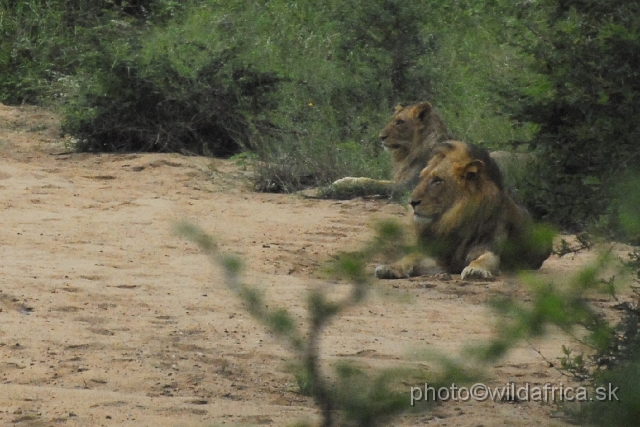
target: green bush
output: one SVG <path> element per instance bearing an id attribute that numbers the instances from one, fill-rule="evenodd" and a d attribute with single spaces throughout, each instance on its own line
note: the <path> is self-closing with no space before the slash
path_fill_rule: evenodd
<path id="1" fill-rule="evenodd" d="M 42 81 L 50 77 L 47 67 L 52 63 L 51 58 L 57 54 L 65 54 L 64 50 L 69 48 L 68 34 L 64 26 L 65 22 L 65 13 L 61 3 L 50 7 L 46 7 L 46 1 L 18 2 L 5 0 L 0 3 L 0 77 L 0 100 L 5 103 L 12 104 L 23 102 L 37 102 L 40 98 L 39 90 L 44 86 Z M 59 69 L 63 69 L 65 65 L 59 64 Z"/>
<path id="2" fill-rule="evenodd" d="M 602 253 L 596 262 L 591 262 L 580 270 L 578 274 L 563 283 L 549 284 L 533 277 L 525 278 L 524 283 L 532 288 L 532 304 L 524 304 L 511 300 L 500 301 L 496 306 L 505 314 L 509 314 L 512 321 L 503 323 L 500 337 L 485 351 L 487 356 L 500 355 L 514 340 L 542 333 L 546 323 L 554 324 L 569 332 L 578 328 L 582 330 L 580 343 L 589 345 L 592 351 L 588 358 L 580 354 L 573 356 L 571 350 L 563 346 L 564 357 L 560 359 L 560 371 L 590 385 L 590 399 L 576 407 L 567 407 L 567 412 L 579 425 L 608 426 L 636 426 L 640 411 L 640 301 L 636 287 L 640 277 L 640 253 L 634 248 L 628 255 L 630 259 L 621 261 L 608 250 Z M 616 194 L 629 194 L 629 197 L 618 199 L 619 212 L 616 222 L 627 236 L 638 236 L 640 220 L 636 194 L 638 178 L 626 177 L 622 185 L 617 185 Z M 616 292 L 621 289 L 628 290 L 628 284 L 635 293 L 630 300 L 619 303 L 616 307 L 622 314 L 621 319 L 616 325 L 594 307 L 591 296 L 596 292 L 617 299 Z M 584 238 L 580 238 L 582 247 L 591 245 Z M 605 274 L 611 276 L 604 280 Z"/>
<path id="3" fill-rule="evenodd" d="M 377 369 L 361 366 L 342 360 L 332 366 L 333 375 L 327 375 L 325 365 L 320 358 L 321 339 L 333 320 L 347 309 L 364 302 L 371 288 L 372 275 L 365 271 L 366 264 L 376 255 L 396 245 L 402 236 L 397 225 L 384 224 L 379 227 L 380 236 L 361 251 L 337 256 L 331 270 L 337 277 L 349 280 L 350 288 L 348 295 L 338 298 L 328 295 L 325 287 L 312 288 L 307 295 L 307 331 L 301 331 L 296 318 L 285 308 L 272 308 L 272 304 L 265 304 L 263 293 L 255 286 L 245 284 L 240 277 L 241 264 L 236 256 L 220 253 L 213 239 L 198 228 L 189 224 L 183 223 L 177 226 L 176 231 L 199 245 L 214 262 L 224 269 L 227 287 L 241 299 L 247 311 L 285 344 L 291 353 L 289 366 L 293 368 L 301 393 L 310 396 L 318 409 L 322 427 L 353 426 L 371 427 L 384 425 L 399 414 L 413 410 L 406 381 L 410 379 L 420 379 L 424 382 L 425 376 L 422 370 L 396 367 Z M 450 381 L 468 381 L 462 370 L 453 370 L 458 366 L 453 363 L 446 367 L 444 374 L 433 376 L 433 384 L 446 384 Z"/>
<path id="4" fill-rule="evenodd" d="M 618 388 L 617 400 L 587 403 L 576 416 L 590 425 L 607 426 L 628 426 L 637 424 L 640 412 L 640 300 L 636 291 L 636 298 L 630 302 L 621 303 L 619 307 L 623 313 L 622 319 L 613 329 L 608 338 L 607 346 L 599 350 L 594 356 L 597 368 L 593 374 L 593 387 Z M 630 195 L 620 201 L 619 226 L 625 231 L 627 236 L 633 236 L 636 240 L 640 234 L 640 214 L 637 208 L 638 199 L 637 192 L 640 174 L 629 178 L 619 187 L 617 192 Z M 640 252 L 635 248 L 629 255 L 629 260 L 624 263 L 625 271 L 636 286 L 640 281 Z"/>
<path id="5" fill-rule="evenodd" d="M 268 27 L 259 40 L 269 39 L 268 53 L 261 63 L 286 78 L 279 91 L 278 109 L 273 110 L 272 121 L 282 131 L 277 140 L 264 141 L 257 177 L 258 188 L 271 191 L 294 190 L 302 186 L 324 184 L 344 176 L 365 176 L 373 178 L 388 178 L 390 170 L 388 158 L 380 149 L 377 135 L 389 118 L 393 105 L 429 100 L 436 104 L 449 125 L 460 138 L 494 148 L 504 147 L 510 140 L 530 138 L 532 127 L 514 125 L 492 105 L 498 94 L 491 85 L 499 85 L 505 73 L 522 71 L 513 65 L 520 59 L 515 49 L 497 42 L 495 20 L 478 7 L 473 12 L 467 2 L 446 3 L 417 1 L 399 2 L 384 0 L 368 1 L 353 0 L 292 7 L 284 11 L 280 2 L 273 2 L 259 14 L 270 22 L 271 14 L 286 17 L 277 35 Z M 359 150 L 350 150 L 351 156 L 344 152 L 344 142 L 352 146 L 360 146 Z M 305 49 L 297 50 L 299 42 Z"/>
<path id="6" fill-rule="evenodd" d="M 233 52 L 222 52 L 200 68 L 193 77 L 181 75 L 166 57 L 158 55 L 143 67 L 125 60 L 116 62 L 94 87 L 92 92 L 83 94 L 85 102 L 78 105 L 75 110 L 69 109 L 62 129 L 75 135 L 79 140 L 77 148 L 82 151 L 167 151 L 187 154 L 230 155 L 245 147 L 250 147 L 252 133 L 270 131 L 269 122 L 247 119 L 243 113 L 256 113 L 268 107 L 269 100 L 267 95 L 279 83 L 276 77 L 244 68 L 235 69 L 226 65 L 234 56 Z M 93 107 L 89 110 L 82 108 L 86 103 Z M 244 106 L 246 111 L 239 111 Z"/>
<path id="7" fill-rule="evenodd" d="M 640 72 L 636 69 L 640 59 L 640 2 L 624 0 L 574 0 L 566 1 L 544 0 L 535 2 L 523 1 L 514 5 L 510 15 L 518 19 L 511 22 L 515 41 L 530 55 L 532 65 L 540 77 L 526 85 L 514 85 L 510 96 L 520 99 L 510 109 L 517 119 L 537 124 L 540 128 L 529 145 L 544 159 L 536 174 L 532 175 L 527 200 L 534 213 L 572 230 L 580 229 L 596 221 L 615 228 L 617 206 L 614 191 L 624 171 L 637 164 L 640 159 L 638 144 L 640 133 L 637 117 L 640 112 Z"/>
<path id="8" fill-rule="evenodd" d="M 377 136 L 395 104 L 430 100 L 438 106 L 449 125 L 461 138 L 497 149 L 513 139 L 526 139 L 530 129 L 513 125 L 494 105 L 497 95 L 492 86 L 498 84 L 506 73 L 522 71 L 516 50 L 496 41 L 497 21 L 490 10 L 470 2 L 360 0 L 296 3 L 280 0 L 268 2 L 195 0 L 188 2 L 161 0 L 70 2 L 38 0 L 14 2 L 0 2 L 2 30 L 0 101 L 56 103 L 65 107 L 65 130 L 79 139 L 78 149 L 90 151 L 133 150 L 158 150 L 224 155 L 246 148 L 257 151 L 256 188 L 267 191 L 293 191 L 304 186 L 325 184 L 349 174 L 382 179 L 390 174 L 388 158 L 382 152 Z"/>
<path id="9" fill-rule="evenodd" d="M 179 2 L 168 0 L 145 0 L 123 1 L 95 0 L 25 0 L 21 1 L 1 0 L 0 5 L 0 93 L 0 101 L 8 104 L 27 103 L 49 103 L 71 96 L 77 75 L 86 72 L 92 74 L 97 71 L 95 60 L 100 51 L 96 51 L 100 44 L 130 36 L 140 28 L 152 23 L 160 23 L 177 14 L 181 7 Z"/>
<path id="10" fill-rule="evenodd" d="M 512 126 L 507 117 L 491 105 L 497 97 L 489 83 L 499 81 L 519 60 L 514 48 L 495 42 L 495 19 L 472 2 L 445 3 L 413 0 L 400 3 L 388 0 L 311 3 L 230 1 L 225 3 L 203 0 L 188 1 L 64 2 L 34 0 L 19 10 L 6 2 L 3 24 L 4 80 L 2 99 L 6 102 L 58 102 L 65 107 L 65 130 L 78 138 L 80 150 L 160 150 L 225 155 L 245 147 L 257 151 L 256 188 L 267 191 L 293 191 L 304 186 L 326 184 L 341 176 L 354 175 L 382 178 L 389 175 L 389 159 L 382 152 L 377 136 L 395 104 L 431 100 L 440 108 L 450 127 L 464 139 L 497 148 L 514 139 L 526 139 L 527 129 Z"/>
<path id="11" fill-rule="evenodd" d="M 79 139 L 78 149 L 85 151 L 173 151 L 187 154 L 230 155 L 244 148 L 252 148 L 255 141 L 275 130 L 264 114 L 275 106 L 271 94 L 276 90 L 281 79 L 271 72 L 263 72 L 241 58 L 242 42 L 234 39 L 233 30 L 224 15 L 212 15 L 214 7 L 204 7 L 195 2 L 190 4 L 189 13 L 164 24 L 157 24 L 128 38 L 100 44 L 101 60 L 87 77 L 89 84 L 67 111 L 64 129 Z"/>
<path id="12" fill-rule="evenodd" d="M 594 295 L 612 293 L 612 280 L 602 280 L 603 273 L 623 272 L 625 268 L 608 251 L 570 277 L 558 283 L 549 283 L 546 279 L 530 273 L 520 275 L 522 285 L 529 290 L 526 301 L 505 295 L 495 301 L 497 334 L 491 341 L 468 349 L 466 366 L 456 362 L 450 357 L 434 357 L 433 353 L 425 353 L 431 362 L 437 361 L 442 369 L 428 375 L 431 386 L 465 385 L 486 376 L 486 369 L 523 341 L 544 335 L 551 324 L 573 336 L 578 333 L 580 343 L 589 345 L 597 352 L 595 358 L 600 369 L 595 372 L 582 355 L 573 356 L 569 348 L 561 347 L 565 355 L 560 361 L 559 369 L 576 378 L 589 381 L 585 386 L 591 387 L 589 396 L 596 397 L 596 387 L 616 389 L 620 401 L 586 401 L 576 410 L 567 407 L 569 415 L 585 425 L 629 426 L 634 424 L 640 414 L 638 380 L 640 373 L 640 311 L 637 304 L 624 304 L 626 315 L 621 325 L 613 328 L 599 310 L 592 305 Z M 320 338 L 326 335 L 333 319 L 352 306 L 363 303 L 374 285 L 372 272 L 366 268 L 375 258 L 418 249 L 405 246 L 402 227 L 393 221 L 377 224 L 377 235 L 359 251 L 337 254 L 326 271 L 340 280 L 348 281 L 350 292 L 341 298 L 329 297 L 325 286 L 310 289 L 307 301 L 307 331 L 301 331 L 295 318 L 284 308 L 275 308 L 264 300 L 264 295 L 258 288 L 244 283 L 240 278 L 241 264 L 235 256 L 221 253 L 213 239 L 196 227 L 188 224 L 180 224 L 176 230 L 199 245 L 225 272 L 227 287 L 241 299 L 249 313 L 289 347 L 292 355 L 290 364 L 301 393 L 312 397 L 320 413 L 322 426 L 379 426 L 391 423 L 394 417 L 404 412 L 430 409 L 427 405 L 411 408 L 406 393 L 408 384 L 424 384 L 428 376 L 419 370 L 393 367 L 379 370 L 343 361 L 331 364 L 332 374 L 328 374 L 320 363 Z M 638 268 L 635 256 L 633 268 Z"/>

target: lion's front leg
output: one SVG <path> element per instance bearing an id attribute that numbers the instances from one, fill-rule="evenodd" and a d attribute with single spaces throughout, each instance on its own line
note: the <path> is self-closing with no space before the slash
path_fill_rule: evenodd
<path id="1" fill-rule="evenodd" d="M 492 252 L 487 251 L 471 261 L 461 272 L 461 279 L 480 278 L 490 278 L 497 274 L 499 270 L 500 259 L 498 255 Z"/>
<path id="2" fill-rule="evenodd" d="M 437 265 L 436 261 L 421 254 L 411 254 L 392 264 L 388 265 L 378 265 L 375 270 L 376 277 L 380 279 L 399 279 L 425 275 L 431 275 L 440 274 L 446 271 Z"/>
<path id="3" fill-rule="evenodd" d="M 380 194 L 387 195 L 392 193 L 395 187 L 395 183 L 393 181 L 383 180 L 378 180 L 365 177 L 344 177 L 333 182 L 330 187 L 331 190 L 338 195 L 349 196 L 347 195 L 363 196 Z"/>

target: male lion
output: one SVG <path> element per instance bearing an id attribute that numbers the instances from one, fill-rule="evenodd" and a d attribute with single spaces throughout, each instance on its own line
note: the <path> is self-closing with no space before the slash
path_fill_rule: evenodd
<path id="1" fill-rule="evenodd" d="M 433 148 L 437 143 L 453 139 L 445 123 L 435 112 L 429 102 L 423 102 L 409 107 L 396 106 L 392 119 L 379 134 L 384 149 L 391 154 L 394 172 L 394 181 L 378 180 L 362 177 L 348 177 L 337 180 L 332 185 L 332 189 L 339 194 L 351 194 L 355 193 L 360 195 L 375 194 L 382 194 L 391 195 L 397 192 L 409 191 L 418 183 L 420 172 L 427 164 L 431 156 Z"/>
<path id="2" fill-rule="evenodd" d="M 461 274 L 462 279 L 471 278 L 488 278 L 498 273 L 499 269 L 538 269 L 551 253 L 551 236 L 547 233 L 537 233 L 531 218 L 524 208 L 516 204 L 503 188 L 502 174 L 497 164 L 485 149 L 459 141 L 449 141 L 437 145 L 433 151 L 433 156 L 420 175 L 420 182 L 411 194 L 411 202 L 418 239 L 432 258 L 411 255 L 392 265 L 381 265 L 376 268 L 376 277 L 386 279 L 401 278 L 443 272 Z"/>

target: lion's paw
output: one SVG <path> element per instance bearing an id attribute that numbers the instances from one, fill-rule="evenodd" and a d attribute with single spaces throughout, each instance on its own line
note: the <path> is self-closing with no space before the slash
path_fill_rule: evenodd
<path id="1" fill-rule="evenodd" d="M 375 276 L 379 279 L 398 279 L 407 278 L 411 276 L 395 269 L 390 265 L 378 265 L 375 270 Z"/>
<path id="2" fill-rule="evenodd" d="M 485 269 L 478 267 L 472 266 L 468 266 L 463 269 L 461 276 L 462 279 L 483 279 L 492 278 L 493 274 L 489 271 Z"/>

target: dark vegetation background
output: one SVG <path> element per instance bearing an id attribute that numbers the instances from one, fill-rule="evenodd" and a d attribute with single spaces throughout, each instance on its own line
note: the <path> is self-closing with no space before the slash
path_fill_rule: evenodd
<path id="1" fill-rule="evenodd" d="M 64 118 L 63 130 L 77 141 L 75 147 L 82 151 L 164 151 L 223 156 L 241 153 L 255 165 L 256 189 L 264 191 L 293 191 L 309 186 L 325 185 L 342 176 L 389 177 L 390 164 L 377 139 L 395 104 L 430 100 L 459 139 L 492 149 L 534 153 L 538 160 L 513 181 L 517 196 L 535 216 L 568 231 L 593 230 L 637 243 L 640 239 L 640 180 L 635 178 L 640 160 L 640 0 L 402 0 L 330 0 L 323 2 L 216 0 L 0 0 L 0 101 L 6 104 L 35 103 L 59 110 Z M 640 415 L 638 305 L 625 307 L 626 315 L 598 356 L 606 368 L 591 378 L 596 385 L 619 380 L 627 395 L 626 401 L 585 407 L 575 418 L 588 425 L 635 425 Z M 640 279 L 640 252 L 630 254 L 630 268 Z"/>
<path id="2" fill-rule="evenodd" d="M 536 216 L 572 231 L 593 225 L 613 233 L 620 230 L 613 196 L 621 174 L 638 163 L 640 96 L 640 2 L 623 0 L 528 0 L 524 1 L 430 0 L 332 0 L 327 2 L 172 0 L 0 0 L 0 100 L 6 104 L 33 103 L 51 105 L 64 112 L 64 131 L 77 139 L 77 149 L 85 151 L 164 151 L 225 156 L 248 150 L 256 154 L 256 189 L 266 191 L 294 191 L 307 186 L 325 185 L 342 176 L 389 177 L 389 161 L 376 138 L 395 104 L 431 100 L 458 138 L 493 149 L 536 152 L 541 162 L 517 182 L 518 195 Z"/>

